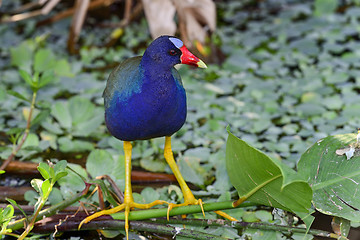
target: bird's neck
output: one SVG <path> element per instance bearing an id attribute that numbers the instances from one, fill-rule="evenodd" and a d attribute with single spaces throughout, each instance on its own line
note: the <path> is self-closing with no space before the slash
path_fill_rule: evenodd
<path id="1" fill-rule="evenodd" d="M 140 66 L 143 71 L 144 76 L 145 74 L 145 79 L 154 82 L 154 80 L 159 81 L 165 81 L 173 79 L 172 76 L 172 66 L 163 65 L 158 63 L 149 57 L 145 54 L 144 54 L 140 63 Z"/>

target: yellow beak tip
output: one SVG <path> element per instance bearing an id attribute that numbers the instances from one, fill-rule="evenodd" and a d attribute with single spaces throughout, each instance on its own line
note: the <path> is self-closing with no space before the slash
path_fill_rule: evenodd
<path id="1" fill-rule="evenodd" d="M 205 68 L 203 69 L 207 68 L 207 65 L 201 60 L 200 59 L 198 63 L 197 61 L 197 66 L 200 68 Z"/>

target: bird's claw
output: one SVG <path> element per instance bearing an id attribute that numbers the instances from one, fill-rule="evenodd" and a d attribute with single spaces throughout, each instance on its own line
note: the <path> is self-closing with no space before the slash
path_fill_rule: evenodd
<path id="1" fill-rule="evenodd" d="M 174 207 L 179 207 L 193 205 L 198 205 L 200 206 L 204 217 L 205 217 L 205 214 L 203 206 L 203 201 L 200 199 L 196 199 L 192 197 L 192 198 L 185 200 L 184 203 L 179 204 L 171 203 L 168 204 L 167 217 L 167 219 L 169 222 L 170 212 Z"/>
<path id="2" fill-rule="evenodd" d="M 79 225 L 78 229 L 80 229 L 82 225 L 87 223 L 93 220 L 94 219 L 104 215 L 110 215 L 118 212 L 124 209 L 125 209 L 124 216 L 125 214 L 125 230 L 127 239 L 128 239 L 129 225 L 129 216 L 131 209 L 135 208 L 142 209 L 148 209 L 156 205 L 169 204 L 168 202 L 161 200 L 157 200 L 153 202 L 148 204 L 141 204 L 133 202 L 134 201 L 125 202 L 122 204 L 111 209 L 99 211 L 87 217 L 83 220 L 81 222 Z"/>

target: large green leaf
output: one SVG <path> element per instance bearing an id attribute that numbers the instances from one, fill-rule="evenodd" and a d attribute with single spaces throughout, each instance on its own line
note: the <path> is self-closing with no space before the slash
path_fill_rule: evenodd
<path id="1" fill-rule="evenodd" d="M 226 158 L 227 170 L 232 184 L 237 190 L 240 197 L 252 202 L 269 206 L 280 208 L 294 212 L 308 213 L 311 206 L 312 191 L 307 182 L 300 178 L 298 174 L 293 170 L 280 162 L 274 160 L 263 153 L 247 144 L 245 141 L 241 140 L 235 136 L 228 130 L 229 134 L 226 151 Z M 305 214 L 301 214 L 303 218 Z"/>
<path id="2" fill-rule="evenodd" d="M 355 134 L 346 134 L 340 135 L 330 136 L 320 140 L 316 143 L 303 154 L 298 164 L 298 169 L 299 173 L 308 179 L 308 183 L 312 186 L 313 192 L 313 203 L 317 210 L 323 213 L 344 218 L 358 222 L 360 221 L 360 169 L 360 154 L 359 149 L 355 147 L 354 156 L 347 160 L 347 156 L 335 154 L 338 149 L 348 148 L 351 143 L 353 146 L 357 139 Z"/>

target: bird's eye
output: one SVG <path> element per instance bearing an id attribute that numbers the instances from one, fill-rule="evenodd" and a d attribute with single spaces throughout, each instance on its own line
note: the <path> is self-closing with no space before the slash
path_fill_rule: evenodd
<path id="1" fill-rule="evenodd" d="M 176 51 L 172 49 L 169 51 L 169 54 L 173 56 L 176 55 Z"/>

